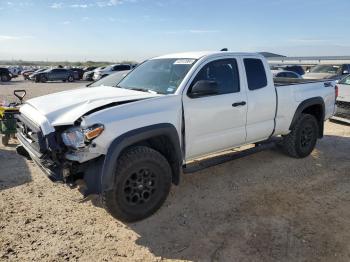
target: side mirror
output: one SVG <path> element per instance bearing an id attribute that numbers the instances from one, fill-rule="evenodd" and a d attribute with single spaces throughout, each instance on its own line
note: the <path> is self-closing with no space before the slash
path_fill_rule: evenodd
<path id="1" fill-rule="evenodd" d="M 349 74 L 349 71 L 348 70 L 344 70 L 343 73 L 343 75 L 345 75 Z"/>
<path id="2" fill-rule="evenodd" d="M 216 95 L 218 94 L 218 86 L 217 82 L 213 81 L 205 80 L 199 80 L 201 81 L 197 81 L 193 86 L 191 91 L 189 95 L 191 98 L 195 98 L 207 96 Z"/>

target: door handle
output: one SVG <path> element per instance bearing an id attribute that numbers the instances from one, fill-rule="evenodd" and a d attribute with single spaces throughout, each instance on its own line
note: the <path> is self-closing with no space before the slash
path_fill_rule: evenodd
<path id="1" fill-rule="evenodd" d="M 247 104 L 246 103 L 245 101 L 240 101 L 242 102 L 233 103 L 232 106 L 233 107 L 243 106 Z"/>

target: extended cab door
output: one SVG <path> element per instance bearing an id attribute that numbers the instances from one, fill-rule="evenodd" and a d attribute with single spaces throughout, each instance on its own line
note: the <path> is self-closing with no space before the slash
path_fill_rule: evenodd
<path id="1" fill-rule="evenodd" d="M 275 125 L 275 118 L 277 106 L 276 91 L 268 64 L 258 57 L 245 57 L 242 62 L 244 66 L 246 77 L 244 78 L 247 92 L 247 101 L 248 105 L 247 112 L 247 143 L 257 142 L 269 138 L 273 133 Z M 285 106 L 284 104 L 279 106 Z"/>
<path id="2" fill-rule="evenodd" d="M 208 62 L 200 67 L 196 72 L 196 76 L 192 80 L 186 93 L 184 93 L 183 100 L 185 124 L 185 138 L 186 160 L 188 160 L 211 153 L 234 147 L 245 143 L 246 137 L 246 121 L 247 105 L 246 92 L 241 86 L 240 74 L 237 60 L 233 58 L 226 58 Z M 201 87 L 202 94 L 196 92 L 196 85 Z"/>

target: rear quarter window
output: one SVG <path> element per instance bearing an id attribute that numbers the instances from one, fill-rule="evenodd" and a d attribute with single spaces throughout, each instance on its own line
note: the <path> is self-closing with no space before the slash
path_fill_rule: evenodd
<path id="1" fill-rule="evenodd" d="M 246 74 L 248 85 L 248 89 L 251 90 L 255 90 L 263 88 L 267 86 L 267 79 L 265 69 L 263 64 L 261 60 L 259 59 L 250 58 L 246 58 L 245 60 L 244 58 L 244 63 Z"/>

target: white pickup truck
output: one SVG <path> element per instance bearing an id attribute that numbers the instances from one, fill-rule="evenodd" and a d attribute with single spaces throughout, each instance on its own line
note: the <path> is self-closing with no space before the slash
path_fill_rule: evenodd
<path id="1" fill-rule="evenodd" d="M 72 183 L 78 179 L 84 179 L 87 187 L 86 194 L 99 194 L 105 207 L 114 217 L 128 222 L 143 219 L 154 213 L 164 203 L 172 184 L 179 184 L 180 174 L 196 170 L 191 165 L 195 159 L 208 157 L 209 161 L 204 166 L 221 163 L 220 160 L 210 162 L 210 155 L 247 144 L 255 144 L 257 148 L 273 138 L 279 138 L 279 144 L 288 155 L 297 158 L 307 157 L 314 149 L 317 139 L 323 137 L 324 121 L 334 114 L 337 89 L 332 81 L 311 81 L 296 79 L 273 79 L 267 62 L 262 55 L 251 53 L 213 52 L 194 52 L 161 56 L 146 61 L 133 70 L 120 82 L 113 86 L 85 88 L 48 95 L 29 100 L 21 107 L 18 119 L 18 138 L 21 144 L 17 149 L 19 154 L 32 157 L 52 180 Z"/>

